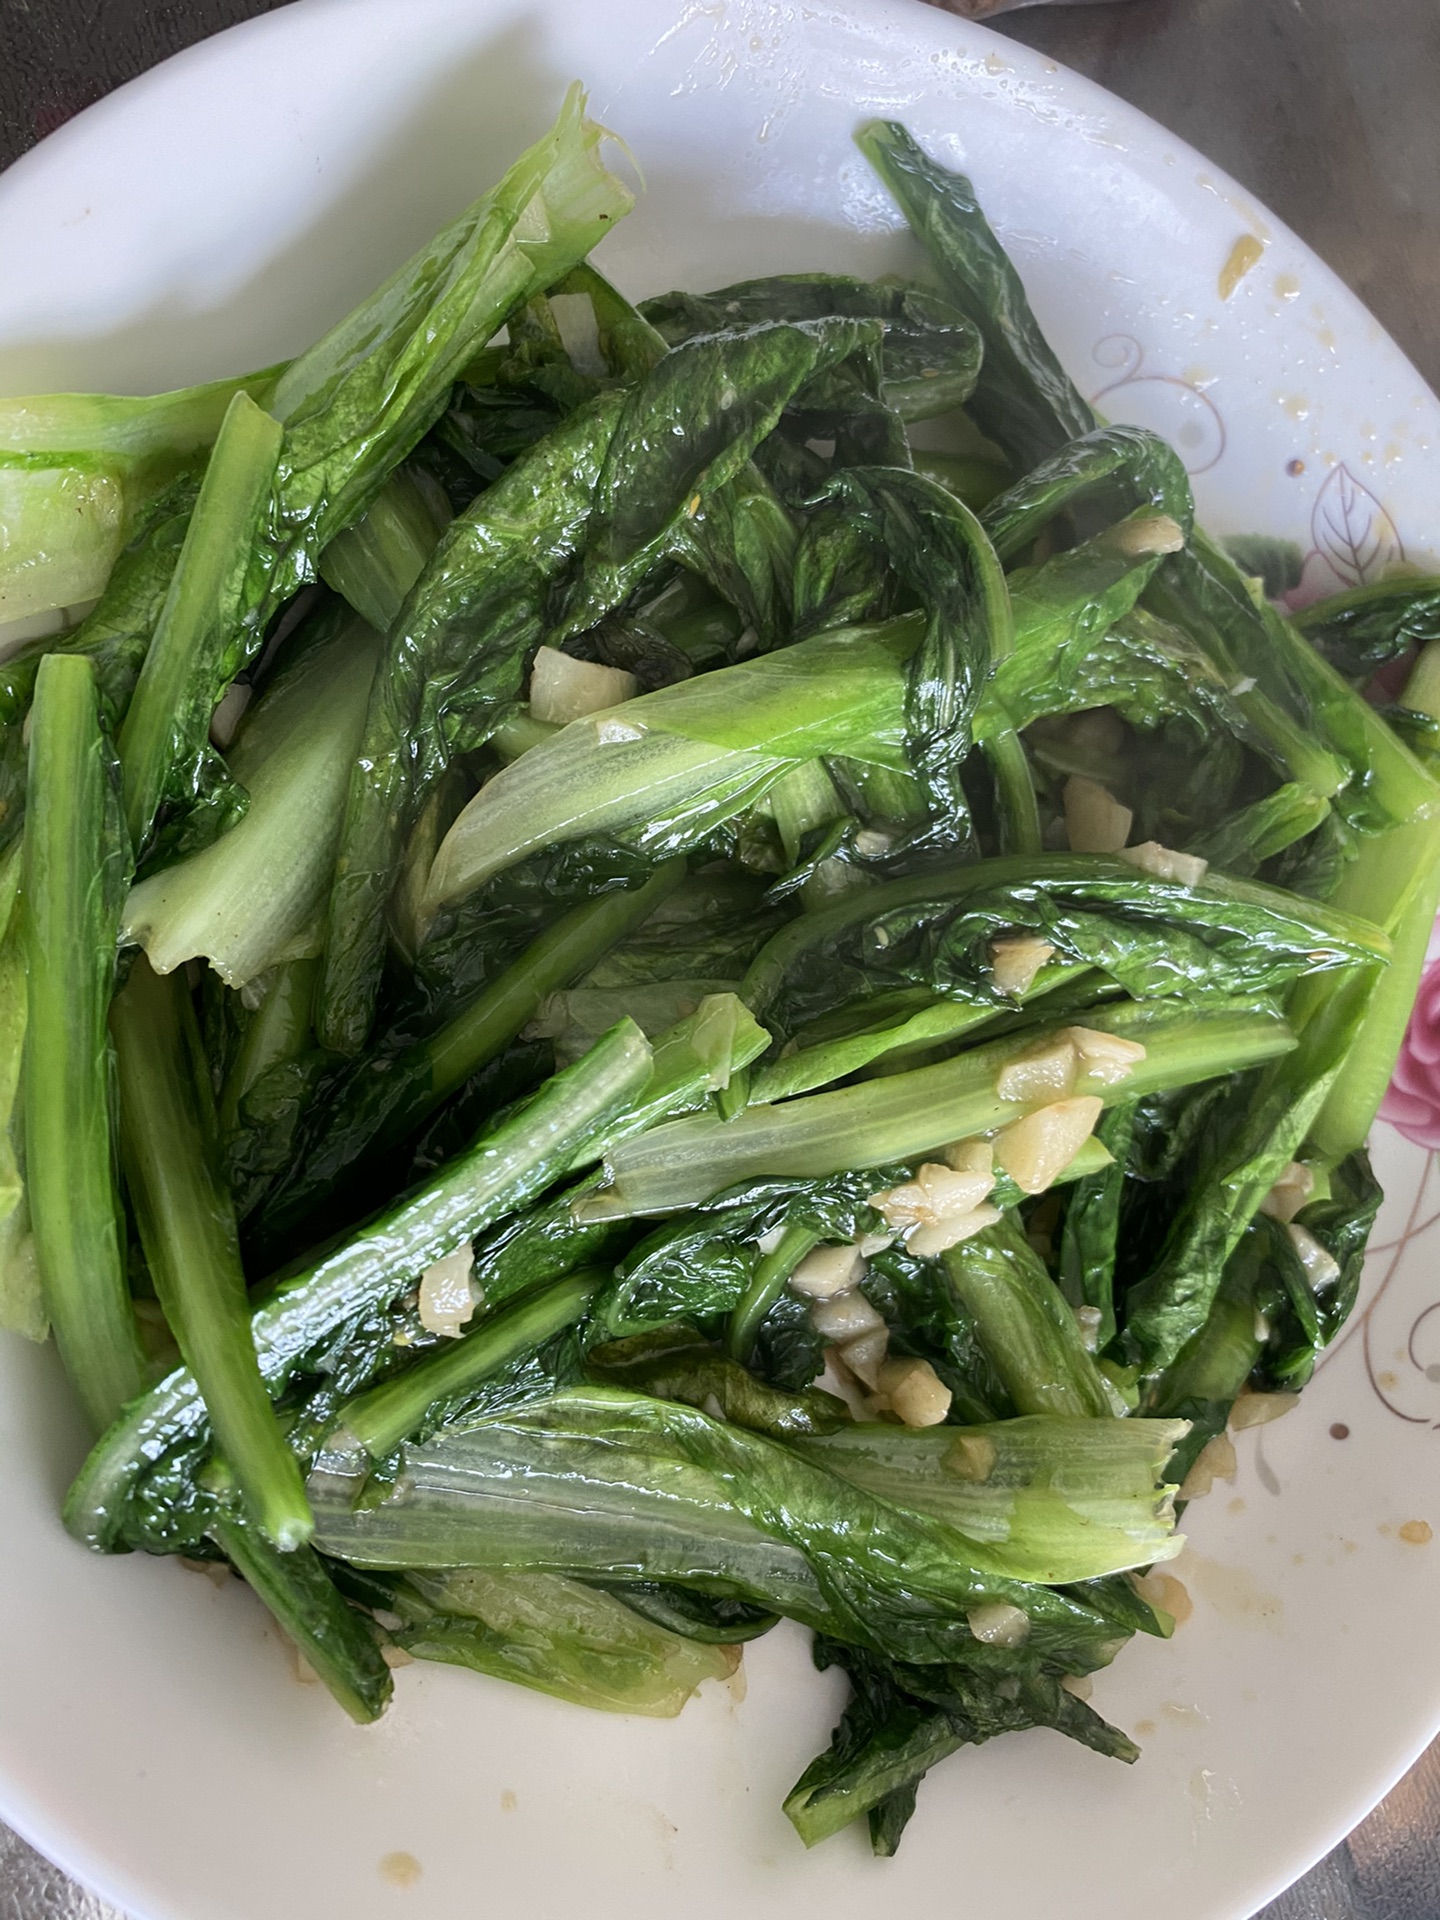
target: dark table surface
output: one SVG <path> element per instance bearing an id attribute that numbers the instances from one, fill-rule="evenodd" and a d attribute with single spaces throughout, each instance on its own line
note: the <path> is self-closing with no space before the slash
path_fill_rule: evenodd
<path id="1" fill-rule="evenodd" d="M 1007 12 L 990 24 L 1107 86 L 1184 137 L 1234 175 L 1287 222 L 1356 290 L 1434 387 L 1440 383 L 1440 111 L 1440 0 L 1115 0 L 1111 3 Z M 278 0 L 0 0 L 0 168 L 101 95 L 187 45 L 242 19 L 272 10 Z M 1440 1748 L 1440 1742 L 1350 1839 L 1270 1908 L 1262 1920 L 1440 1920 Z M 0 1920 L 119 1920 L 0 1826 Z"/>

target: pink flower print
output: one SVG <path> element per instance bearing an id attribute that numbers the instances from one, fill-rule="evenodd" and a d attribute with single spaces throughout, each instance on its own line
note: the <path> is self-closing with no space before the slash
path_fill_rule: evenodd
<path id="1" fill-rule="evenodd" d="M 1380 1116 L 1411 1140 L 1429 1149 L 1440 1148 L 1440 958 L 1426 964 L 1393 1079 L 1380 1109 Z"/>

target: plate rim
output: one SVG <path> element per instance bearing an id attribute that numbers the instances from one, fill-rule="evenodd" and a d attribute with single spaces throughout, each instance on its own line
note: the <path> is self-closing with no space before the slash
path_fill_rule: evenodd
<path id="1" fill-rule="evenodd" d="M 949 14 L 930 0 L 828 0 L 830 18 L 950 37 L 950 51 L 1001 56 L 1009 67 L 1031 83 L 1053 87 L 1082 109 L 1104 114 L 1112 129 L 1150 145 L 1162 140 L 1180 161 L 1202 169 L 1217 189 L 1232 194 L 1263 218 L 1271 233 L 1300 252 L 1325 298 L 1374 328 L 1374 346 L 1390 353 L 1422 392 L 1436 399 L 1436 391 L 1365 303 L 1320 253 L 1250 189 L 1187 140 L 1101 83 L 977 21 Z M 143 109 L 147 95 L 173 85 L 181 73 L 192 86 L 203 85 L 207 72 L 223 69 L 240 41 L 293 33 L 297 19 L 345 15 L 347 0 L 290 0 L 288 4 L 233 24 L 167 57 L 90 104 L 19 156 L 0 175 L 0 203 L 29 190 L 30 181 L 105 131 L 106 124 Z M 162 1891 L 142 1884 L 142 1876 L 113 1862 L 88 1842 L 80 1818 L 64 1819 L 5 1769 L 0 1769 L 0 1816 L 25 1841 L 86 1889 L 138 1920 L 185 1920 Z M 1246 1881 L 1254 1889 L 1231 1908 L 1235 1920 L 1248 1920 L 1341 1843 L 1399 1782 L 1440 1733 L 1440 1696 L 1437 1692 L 1424 1733 L 1397 1756 L 1377 1786 L 1373 1779 L 1347 1797 L 1351 1813 L 1342 1832 L 1335 1832 L 1319 1849 L 1304 1843 L 1286 1854 L 1284 1864 Z M 688 11 L 683 0 L 627 0 L 627 5 L 659 18 Z M 488 0 L 474 0 L 474 12 L 484 14 Z"/>

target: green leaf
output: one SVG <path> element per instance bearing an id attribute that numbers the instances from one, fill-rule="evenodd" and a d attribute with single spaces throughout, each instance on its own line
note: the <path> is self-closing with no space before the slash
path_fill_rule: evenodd
<path id="1" fill-rule="evenodd" d="M 1434 576 L 1399 574 L 1318 602 L 1293 617 L 1298 630 L 1347 678 L 1365 680 L 1380 667 L 1403 656 L 1411 647 L 1421 647 L 1440 637 L 1440 583 Z"/>
<path id="2" fill-rule="evenodd" d="M 370 1029 L 384 951 L 384 909 L 395 881 L 404 842 L 425 794 L 445 769 L 455 743 L 478 744 L 521 691 L 523 657 L 539 641 L 550 587 L 578 549 L 600 467 L 623 401 L 610 393 L 572 417 L 512 468 L 447 529 L 388 636 L 351 782 L 329 913 L 331 931 L 319 1018 L 320 1037 L 336 1052 L 357 1053 Z"/>
<path id="3" fill-rule="evenodd" d="M 1145 429 L 1122 425 L 1091 430 L 1043 460 L 984 509 L 981 519 L 1001 560 L 1009 566 L 1064 511 L 1117 520 L 1147 506 L 1173 519 L 1188 539 L 1193 529 L 1193 500 L 1187 474 L 1177 454 L 1166 442 Z"/>
<path id="4" fill-rule="evenodd" d="M 735 481 L 799 389 L 853 355 L 873 354 L 881 338 L 878 322 L 833 317 L 790 324 L 764 324 L 686 342 L 664 356 L 628 395 L 605 456 L 586 533 L 582 572 L 565 610 L 561 634 L 581 633 L 623 600 L 659 560 L 667 556 L 705 499 Z"/>
<path id="5" fill-rule="evenodd" d="M 987 1553 L 939 1522 L 903 1511 L 799 1457 L 795 1449 L 680 1404 L 589 1386 L 406 1450 L 400 1489 L 379 1504 L 352 1511 L 330 1486 L 311 1480 L 323 1549 L 361 1566 L 478 1566 L 670 1580 L 762 1604 L 873 1649 L 985 1668 L 993 1652 L 958 1627 L 974 1606 L 1003 1600 L 1028 1612 L 1033 1651 L 1098 1664 L 1113 1646 L 1113 1628 L 1092 1610 L 1056 1589 L 1013 1582 L 992 1569 Z"/>
<path id="6" fill-rule="evenodd" d="M 677 1715 L 705 1679 L 723 1679 L 732 1669 L 732 1657 L 721 1647 L 683 1638 L 592 1586 L 551 1574 L 462 1569 L 434 1574 L 417 1572 L 388 1585 L 383 1604 L 403 1621 L 389 1636 L 414 1657 L 463 1666 L 595 1709 L 668 1718 Z"/>
<path id="7" fill-rule="evenodd" d="M 642 302 L 640 311 L 672 347 L 698 334 L 715 333 L 768 321 L 794 321 L 838 315 L 879 319 L 883 324 L 881 396 L 906 421 L 928 418 L 963 404 L 974 390 L 982 353 L 979 333 L 954 306 L 923 288 L 887 282 L 868 282 L 845 276 L 813 273 L 777 276 L 737 283 L 706 295 L 675 292 Z"/>
<path id="8" fill-rule="evenodd" d="M 1023 470 L 1096 427 L 1095 416 L 1058 363 L 1035 322 L 1018 275 L 982 214 L 970 180 L 929 160 L 902 125 L 874 120 L 857 134 L 858 145 L 898 204 L 927 254 L 947 299 L 978 329 L 984 347 L 981 375 L 967 408 L 982 431 Z"/>

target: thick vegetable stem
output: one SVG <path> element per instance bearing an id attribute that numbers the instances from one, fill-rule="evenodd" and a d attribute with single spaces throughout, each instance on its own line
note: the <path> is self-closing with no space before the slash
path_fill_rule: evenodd
<path id="1" fill-rule="evenodd" d="M 171 583 L 119 739 L 126 821 L 132 844 L 139 850 L 145 846 L 178 761 L 204 731 L 198 718 L 206 719 L 223 686 L 220 663 L 243 596 L 246 572 L 267 511 L 282 440 L 281 425 L 240 390 L 231 401 L 213 451 Z"/>
<path id="2" fill-rule="evenodd" d="M 31 717 L 22 908 L 29 1012 L 23 1090 L 27 1178 L 32 1229 L 45 1307 L 69 1376 L 94 1427 L 103 1429 L 143 1385 L 138 1337 L 128 1291 L 112 1149 L 111 1070 L 106 1014 L 114 976 L 116 938 L 127 863 L 110 751 L 100 729 L 93 669 L 83 657 L 51 655 L 40 665 Z"/>
<path id="3" fill-rule="evenodd" d="M 157 976 L 141 956 L 110 1014 L 118 1067 L 121 1152 L 128 1190 L 156 1294 L 204 1398 L 218 1448 L 234 1472 L 249 1512 L 273 1545 L 288 1552 L 308 1538 L 313 1526 L 296 1460 L 281 1432 L 257 1363 L 233 1206 L 216 1164 L 213 1096 L 188 990 L 181 975 Z"/>

